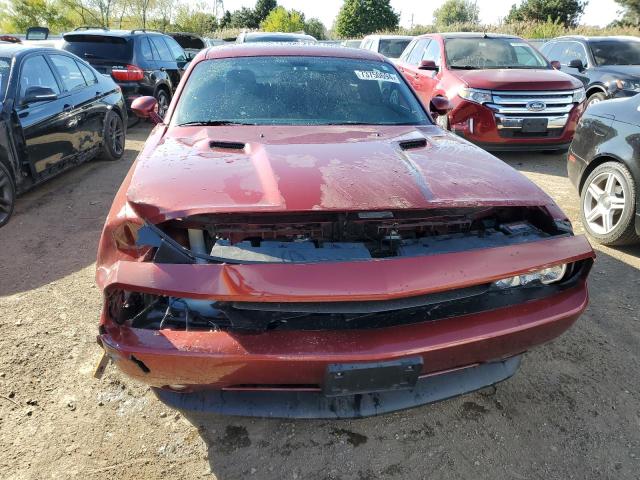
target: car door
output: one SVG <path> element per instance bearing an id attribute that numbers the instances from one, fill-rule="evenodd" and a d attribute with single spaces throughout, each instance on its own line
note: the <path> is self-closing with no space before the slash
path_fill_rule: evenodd
<path id="1" fill-rule="evenodd" d="M 25 160 L 28 164 L 34 178 L 39 180 L 47 175 L 47 170 L 53 168 L 62 161 L 71 157 L 76 153 L 72 139 L 73 135 L 69 135 L 67 100 L 62 93 L 62 87 L 55 75 L 51 65 L 42 53 L 36 53 L 25 57 L 19 66 L 19 75 L 18 86 L 15 99 L 15 112 L 21 135 L 17 142 Z M 52 96 L 45 99 L 42 94 L 39 99 L 30 93 L 38 88 L 51 90 Z M 40 89 L 41 94 L 45 91 Z"/>
<path id="2" fill-rule="evenodd" d="M 175 63 L 175 67 L 178 73 L 176 87 L 183 75 L 185 70 L 185 66 L 188 61 L 187 56 L 183 48 L 179 44 L 176 40 L 169 36 L 162 37 L 167 44 L 171 52 L 173 59 Z"/>
<path id="3" fill-rule="evenodd" d="M 63 93 L 67 99 L 69 118 L 67 124 L 71 132 L 72 126 L 76 125 L 73 129 L 75 150 L 79 153 L 88 153 L 100 144 L 102 131 L 102 121 L 106 112 L 106 107 L 101 104 L 99 100 L 100 93 L 95 75 L 88 67 L 84 66 L 85 72 L 80 68 L 80 63 L 70 56 L 62 54 L 48 54 L 51 61 L 61 81 L 63 88 Z"/>
<path id="4" fill-rule="evenodd" d="M 430 38 L 423 38 L 418 41 L 407 58 L 406 62 L 402 63 L 400 66 L 400 70 L 419 96 L 425 105 L 429 104 L 430 99 L 428 87 L 426 93 L 423 81 L 424 71 L 419 70 L 419 65 L 428 45 L 434 40 Z"/>
<path id="5" fill-rule="evenodd" d="M 562 70 L 582 81 L 582 82 L 586 88 L 589 84 L 588 72 L 589 64 L 587 53 L 584 45 L 579 42 L 573 41 L 562 42 L 564 47 L 560 54 L 560 59 Z M 569 66 L 570 62 L 576 60 L 580 60 L 585 68 L 580 69 Z"/>
<path id="6" fill-rule="evenodd" d="M 168 45 L 164 40 L 163 35 L 150 35 L 149 38 L 154 51 L 154 56 L 156 59 L 156 63 L 162 72 L 165 72 L 171 81 L 172 95 L 175 90 L 180 80 L 182 74 Z"/>
<path id="7" fill-rule="evenodd" d="M 427 46 L 419 63 L 422 61 L 433 61 L 438 69 L 438 70 L 417 70 L 420 80 L 421 95 L 423 95 L 425 99 L 430 99 L 434 96 L 434 92 L 442 76 L 441 61 L 441 51 L 439 42 L 434 38 Z"/>

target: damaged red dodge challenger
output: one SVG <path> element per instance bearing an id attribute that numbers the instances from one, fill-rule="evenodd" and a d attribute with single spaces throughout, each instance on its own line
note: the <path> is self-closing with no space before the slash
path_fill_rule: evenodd
<path id="1" fill-rule="evenodd" d="M 242 415 L 340 418 L 373 415 L 440 400 L 500 382 L 516 372 L 523 353 L 564 333 L 588 305 L 586 279 L 595 255 L 584 236 L 574 236 L 568 219 L 546 194 L 502 161 L 434 125 L 426 109 L 390 62 L 374 52 L 317 46 L 265 44 L 208 49 L 194 59 L 163 121 L 156 126 L 116 196 L 99 244 L 96 280 L 105 294 L 98 343 L 123 372 L 152 386 L 160 399 L 175 408 Z M 141 115 L 153 116 L 154 99 L 140 98 L 133 107 Z"/>

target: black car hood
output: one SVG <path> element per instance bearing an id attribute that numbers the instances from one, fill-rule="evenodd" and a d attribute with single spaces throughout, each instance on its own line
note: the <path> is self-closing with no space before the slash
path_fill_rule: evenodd
<path id="1" fill-rule="evenodd" d="M 607 73 L 615 75 L 631 77 L 636 77 L 640 78 L 640 65 L 609 65 L 598 67 L 598 70 L 603 73 Z"/>

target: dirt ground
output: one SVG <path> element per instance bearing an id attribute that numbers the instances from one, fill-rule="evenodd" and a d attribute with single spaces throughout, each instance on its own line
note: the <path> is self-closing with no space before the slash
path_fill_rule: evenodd
<path id="1" fill-rule="evenodd" d="M 0 479 L 82 478 L 181 479 L 199 478 L 234 479 L 417 479 L 421 478 L 554 479 L 640 479 L 640 357 L 639 286 L 640 248 L 617 250 L 600 247 L 590 283 L 591 306 L 570 332 L 550 344 L 527 354 L 518 375 L 496 387 L 444 402 L 384 416 L 352 421 L 300 421 L 210 416 L 184 416 L 163 406 L 145 386 L 135 383 L 110 367 L 101 382 L 91 376 L 101 352 L 95 341 L 100 295 L 94 284 L 94 259 L 99 232 L 115 191 L 145 139 L 149 128 L 139 126 L 130 131 L 125 160 L 115 163 L 93 162 L 78 168 L 20 198 L 14 219 L 0 231 Z M 512 154 L 501 157 L 545 188 L 570 215 L 578 232 L 582 231 L 577 215 L 578 201 L 565 175 L 563 155 Z"/>

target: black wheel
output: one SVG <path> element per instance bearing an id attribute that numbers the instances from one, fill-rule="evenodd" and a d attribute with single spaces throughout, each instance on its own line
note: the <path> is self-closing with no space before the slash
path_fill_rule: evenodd
<path id="1" fill-rule="evenodd" d="M 587 102 L 587 107 L 593 104 L 606 100 L 606 96 L 604 93 L 600 92 L 596 92 L 589 96 Z"/>
<path id="2" fill-rule="evenodd" d="M 0 162 L 0 227 L 4 226 L 9 220 L 13 212 L 15 203 L 16 193 L 14 181 L 11 174 L 2 162 Z"/>
<path id="3" fill-rule="evenodd" d="M 607 162 L 595 168 L 588 177 L 583 186 L 581 193 L 581 219 L 586 230 L 595 240 L 604 245 L 619 246 L 635 243 L 639 240 L 635 232 L 635 218 L 636 192 L 634 179 L 625 165 L 617 162 Z"/>
<path id="4" fill-rule="evenodd" d="M 162 119 L 165 116 L 169 106 L 170 100 L 169 95 L 164 89 L 159 89 L 156 94 L 155 97 L 158 103 L 158 114 Z"/>
<path id="5" fill-rule="evenodd" d="M 110 109 L 105 116 L 103 136 L 103 146 L 100 158 L 104 160 L 111 161 L 119 160 L 124 154 L 126 131 L 124 127 L 123 121 L 119 114 Z"/>

